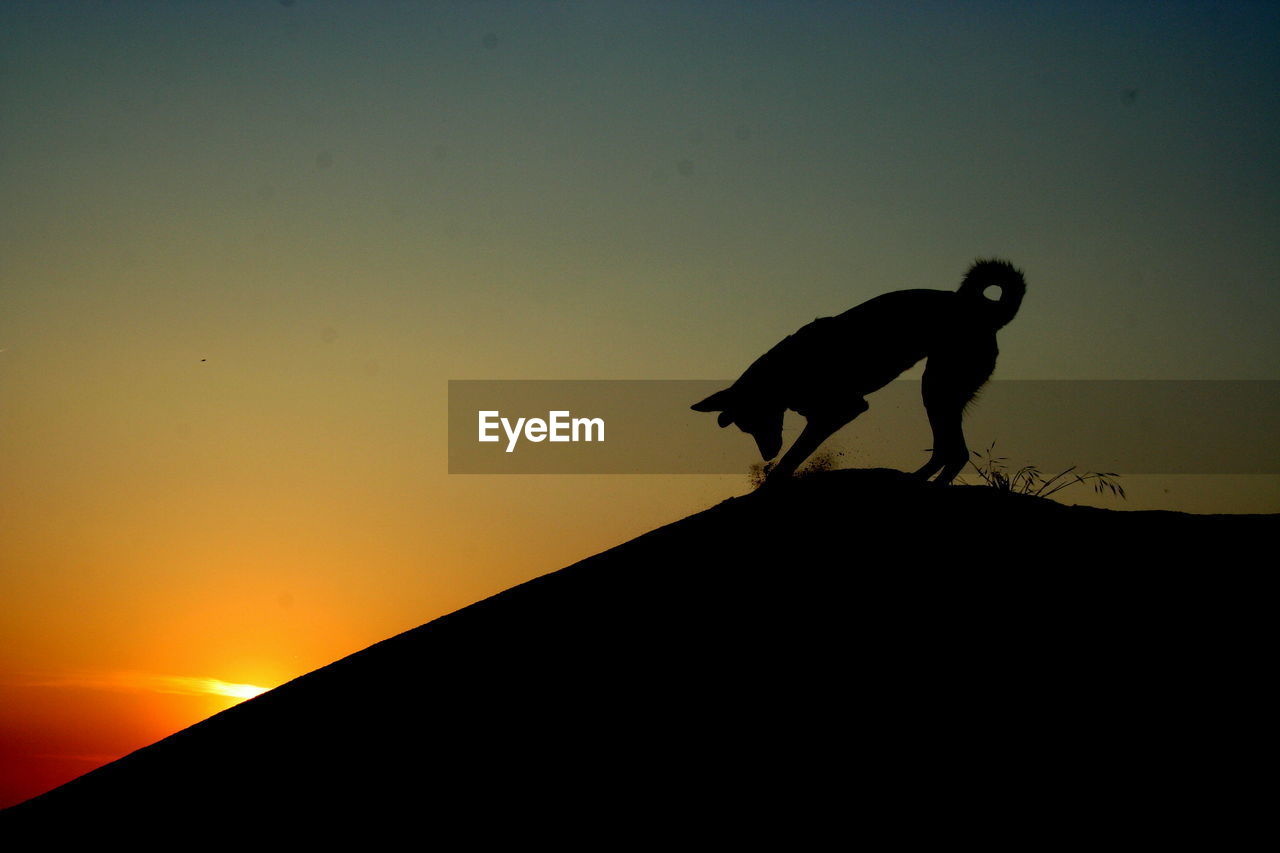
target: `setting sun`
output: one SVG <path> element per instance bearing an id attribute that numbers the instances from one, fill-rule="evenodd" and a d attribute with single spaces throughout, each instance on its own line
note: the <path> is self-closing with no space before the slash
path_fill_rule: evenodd
<path id="1" fill-rule="evenodd" d="M 111 673 L 77 674 L 37 682 L 31 686 L 54 687 L 73 687 L 196 696 L 213 696 L 230 697 L 242 700 L 249 699 L 266 692 L 269 688 L 250 684 L 226 682 L 219 679 L 207 677 L 175 676 L 135 672 L 117 672 Z"/>
<path id="2" fill-rule="evenodd" d="M 270 689 L 253 685 L 223 682 L 216 679 L 197 679 L 205 683 L 206 692 L 211 694 L 220 695 L 242 699 L 248 699 L 258 696 Z"/>

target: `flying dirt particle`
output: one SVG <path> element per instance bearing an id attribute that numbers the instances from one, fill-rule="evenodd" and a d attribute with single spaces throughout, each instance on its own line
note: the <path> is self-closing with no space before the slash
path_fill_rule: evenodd
<path id="1" fill-rule="evenodd" d="M 498 38 L 495 33 L 490 32 L 485 34 L 482 39 L 482 44 L 485 49 L 492 50 L 498 46 Z"/>

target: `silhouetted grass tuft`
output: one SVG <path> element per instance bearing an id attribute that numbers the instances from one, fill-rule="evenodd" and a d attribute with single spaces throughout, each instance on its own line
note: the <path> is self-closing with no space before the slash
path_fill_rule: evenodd
<path id="1" fill-rule="evenodd" d="M 1126 500 L 1125 490 L 1117 481 L 1120 475 L 1110 472 L 1097 472 L 1075 473 L 1077 466 L 1072 466 L 1052 476 L 1046 476 L 1035 465 L 1026 465 L 1011 473 L 1006 464 L 1007 458 L 993 456 L 994 440 L 985 451 L 974 451 L 969 464 L 985 484 L 1000 491 L 1046 498 L 1069 486 L 1091 482 L 1094 493 L 1103 494 L 1108 493 Z"/>

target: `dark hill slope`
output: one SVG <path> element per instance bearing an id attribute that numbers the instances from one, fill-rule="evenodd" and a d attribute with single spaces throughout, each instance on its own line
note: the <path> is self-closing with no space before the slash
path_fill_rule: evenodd
<path id="1" fill-rule="evenodd" d="M 817 827 L 849 834 L 873 817 L 907 833 L 996 820 L 1002 828 L 1035 816 L 1062 836 L 1092 816 L 1187 821 L 1188 802 L 1216 803 L 1252 737 L 1250 698 L 1260 665 L 1262 565 L 1271 563 L 1277 516 L 1202 516 L 1080 508 L 973 487 L 930 487 L 888 470 L 833 472 L 729 501 L 351 655 L 0 815 L 0 833 L 31 829 L 58 835 L 109 825 L 136 837 L 250 821 L 303 839 L 351 829 L 466 834 L 476 840 L 607 830 L 609 837 L 694 832 L 798 835 Z"/>

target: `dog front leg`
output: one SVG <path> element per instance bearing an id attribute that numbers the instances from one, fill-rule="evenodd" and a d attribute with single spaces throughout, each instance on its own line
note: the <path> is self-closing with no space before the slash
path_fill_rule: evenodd
<path id="1" fill-rule="evenodd" d="M 824 414 L 816 414 L 808 418 L 806 426 L 779 462 L 769 473 L 767 482 L 775 482 L 789 478 L 806 459 L 829 437 L 869 408 L 865 400 L 859 399 L 856 405 L 847 412 L 838 415 Z"/>

